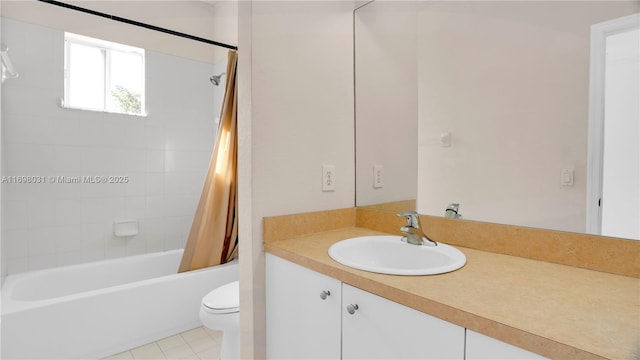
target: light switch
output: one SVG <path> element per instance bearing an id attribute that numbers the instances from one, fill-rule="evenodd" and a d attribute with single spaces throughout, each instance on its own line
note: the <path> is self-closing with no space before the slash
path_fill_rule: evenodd
<path id="1" fill-rule="evenodd" d="M 574 179 L 575 171 L 572 169 L 562 169 L 561 174 L 561 185 L 564 186 L 573 186 L 574 184 Z"/>

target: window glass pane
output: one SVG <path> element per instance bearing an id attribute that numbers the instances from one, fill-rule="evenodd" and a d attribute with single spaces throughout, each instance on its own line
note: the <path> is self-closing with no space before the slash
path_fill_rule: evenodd
<path id="1" fill-rule="evenodd" d="M 143 111 L 143 100 L 142 95 L 144 91 L 144 64 L 142 54 L 123 52 L 112 50 L 111 55 L 110 82 L 110 103 L 109 110 L 135 114 L 141 114 Z"/>
<path id="2" fill-rule="evenodd" d="M 70 106 L 75 107 L 95 109 L 104 109 L 105 90 L 104 60 L 105 61 L 104 53 L 101 49 L 74 43 L 70 43 L 69 52 L 69 97 L 68 101 Z"/>

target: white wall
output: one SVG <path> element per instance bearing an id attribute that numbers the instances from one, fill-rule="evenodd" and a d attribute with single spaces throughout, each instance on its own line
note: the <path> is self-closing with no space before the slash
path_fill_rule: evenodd
<path id="1" fill-rule="evenodd" d="M 212 33 L 208 35 L 210 39 L 230 45 L 237 45 L 238 41 L 238 35 L 239 1 L 218 1 L 213 8 L 213 15 L 211 19 L 208 23 L 212 26 Z M 228 49 L 221 47 L 213 47 L 213 58 L 216 63 L 222 60 L 226 61 Z"/>
<path id="2" fill-rule="evenodd" d="M 254 153 L 253 164 L 254 184 L 254 208 L 263 207 L 264 215 L 277 215 L 353 206 L 354 179 L 353 152 L 353 109 L 351 3 L 328 3 L 257 2 L 253 4 L 252 73 L 252 120 L 254 136 L 252 142 Z M 336 190 L 332 192 L 321 192 L 321 164 L 331 164 L 336 166 Z"/>
<path id="3" fill-rule="evenodd" d="M 147 117 L 140 117 L 60 108 L 57 103 L 63 92 L 63 52 L 64 32 L 7 18 L 2 21 L 3 42 L 10 46 L 12 59 L 21 77 L 4 82 L 2 95 L 4 158 L 4 175 L 76 176 L 89 175 L 126 175 L 131 180 L 126 184 L 4 184 L 3 204 L 5 252 L 8 259 L 8 274 L 24 271 L 183 247 L 192 221 L 215 138 L 219 101 L 213 98 L 222 96 L 223 89 L 212 85 L 207 78 L 215 71 L 214 65 L 151 51 L 146 52 Z M 115 238 L 113 234 L 113 222 L 122 219 L 137 219 L 140 223 L 140 234 L 130 239 Z"/>
<path id="4" fill-rule="evenodd" d="M 241 230 L 240 258 L 242 353 L 243 358 L 264 358 L 264 253 L 262 247 L 262 218 L 267 216 L 350 207 L 354 205 L 353 93 L 352 2 L 282 2 L 260 1 L 241 5 L 239 54 L 241 59 L 239 72 L 241 86 L 250 86 L 250 90 L 241 87 L 240 122 L 240 157 L 241 179 L 240 206 L 250 203 L 251 213 L 240 218 Z M 337 185 L 334 192 L 321 192 L 321 164 L 335 164 Z M 243 77 L 248 73 L 251 77 L 250 81 Z"/>
<path id="5" fill-rule="evenodd" d="M 418 212 L 442 216 L 448 203 L 461 203 L 460 213 L 468 219 L 581 232 L 585 232 L 589 51 L 590 24 L 638 10 L 638 3 L 624 2 L 557 2 L 456 2 L 452 3 L 425 3 L 421 11 L 418 30 L 419 62 L 419 127 L 421 140 L 441 131 L 452 131 L 452 146 L 448 148 L 426 145 L 420 147 L 418 177 Z M 575 169 L 575 186 L 560 186 L 561 169 Z"/>
<path id="6" fill-rule="evenodd" d="M 355 37 L 356 137 L 356 205 L 361 206 L 416 198 L 417 180 L 417 148 L 418 132 L 417 128 L 418 108 L 417 25 L 416 4 L 378 1 L 365 6 L 357 11 L 354 18 Z M 374 188 L 374 165 L 383 165 L 383 187 Z"/>

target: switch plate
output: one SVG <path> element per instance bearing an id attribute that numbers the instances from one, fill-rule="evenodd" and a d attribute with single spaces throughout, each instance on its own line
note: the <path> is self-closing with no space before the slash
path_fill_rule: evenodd
<path id="1" fill-rule="evenodd" d="M 373 186 L 375 189 L 384 187 L 383 186 L 383 166 L 381 165 L 374 165 L 373 170 Z"/>
<path id="2" fill-rule="evenodd" d="M 331 191 L 335 191 L 335 165 L 322 165 L 322 191 L 325 192 Z"/>
<path id="3" fill-rule="evenodd" d="M 574 185 L 574 181 L 575 171 L 572 169 L 562 169 L 561 174 L 561 185 L 564 186 L 572 186 Z"/>

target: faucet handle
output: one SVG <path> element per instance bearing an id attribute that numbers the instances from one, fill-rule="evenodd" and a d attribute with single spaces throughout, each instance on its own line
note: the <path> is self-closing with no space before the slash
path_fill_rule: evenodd
<path id="1" fill-rule="evenodd" d="M 407 226 L 415 228 L 420 228 L 420 223 L 419 214 L 415 211 L 406 211 L 398 214 L 396 215 L 399 217 L 406 217 L 407 222 Z"/>

